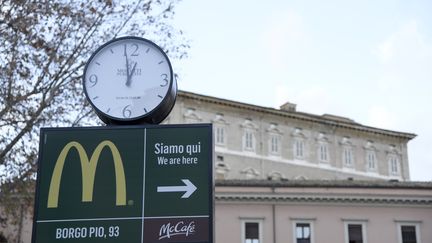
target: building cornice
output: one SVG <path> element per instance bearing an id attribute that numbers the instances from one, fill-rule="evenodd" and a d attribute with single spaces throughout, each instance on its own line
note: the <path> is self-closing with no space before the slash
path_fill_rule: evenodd
<path id="1" fill-rule="evenodd" d="M 304 121 L 319 123 L 331 126 L 369 133 L 394 137 L 407 140 L 411 140 L 418 135 L 411 133 L 399 132 L 390 130 L 375 128 L 376 127 L 365 126 L 348 119 L 331 119 L 331 117 L 337 117 L 330 115 L 316 115 L 302 112 L 294 111 L 281 110 L 273 108 L 259 106 L 235 101 L 213 97 L 194 93 L 185 91 L 179 91 L 178 95 L 180 98 L 196 100 L 202 102 L 214 104 L 257 112 L 267 114 Z"/>
<path id="2" fill-rule="evenodd" d="M 217 180 L 215 183 L 217 187 L 264 187 L 297 188 L 354 188 L 377 189 L 407 189 L 428 190 L 432 190 L 432 182 L 424 182 L 402 181 L 369 180 Z"/>
<path id="3" fill-rule="evenodd" d="M 384 196 L 347 195 L 325 195 L 303 194 L 266 194 L 248 193 L 244 194 L 240 193 L 227 193 L 215 192 L 215 198 L 216 202 L 237 202 L 246 203 L 244 202 L 253 203 L 270 203 L 275 204 L 282 203 L 294 203 L 311 204 L 315 203 L 324 204 L 354 204 L 358 205 L 363 204 L 388 206 L 393 205 L 408 205 L 432 207 L 432 197 L 426 197 Z"/>
<path id="4" fill-rule="evenodd" d="M 300 180 L 296 181 L 284 180 L 277 181 L 265 180 L 218 180 L 216 183 L 216 191 L 215 196 L 216 202 L 223 203 L 260 203 L 283 204 L 297 203 L 306 204 L 327 204 L 332 205 L 337 204 L 362 205 L 393 206 L 404 205 L 428 207 L 432 207 L 432 182 L 399 182 L 377 181 L 366 181 L 318 180 Z"/>

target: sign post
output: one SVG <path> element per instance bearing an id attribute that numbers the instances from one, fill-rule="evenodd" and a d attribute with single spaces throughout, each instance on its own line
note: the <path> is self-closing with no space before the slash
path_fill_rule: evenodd
<path id="1" fill-rule="evenodd" d="M 41 130 L 39 165 L 36 194 L 35 212 L 32 243 L 93 242 L 126 242 L 131 243 L 182 242 L 213 243 L 213 153 L 212 128 L 210 124 L 190 125 L 139 126 L 123 127 L 70 128 L 47 128 Z"/>

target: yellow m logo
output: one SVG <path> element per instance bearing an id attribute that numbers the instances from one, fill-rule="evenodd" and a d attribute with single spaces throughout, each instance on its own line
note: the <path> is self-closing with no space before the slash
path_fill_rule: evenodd
<path id="1" fill-rule="evenodd" d="M 94 179 L 98 161 L 101 153 L 104 147 L 108 147 L 111 151 L 113 157 L 116 180 L 116 205 L 119 206 L 126 205 L 126 185 L 123 164 L 120 154 L 115 144 L 108 140 L 104 140 L 98 145 L 89 159 L 85 150 L 80 143 L 73 141 L 67 144 L 62 150 L 56 161 L 50 184 L 47 207 L 50 208 L 56 208 L 58 205 L 58 201 L 61 178 L 65 160 L 71 148 L 75 148 L 78 152 L 81 163 L 82 177 L 82 202 L 91 202 L 93 198 Z"/>

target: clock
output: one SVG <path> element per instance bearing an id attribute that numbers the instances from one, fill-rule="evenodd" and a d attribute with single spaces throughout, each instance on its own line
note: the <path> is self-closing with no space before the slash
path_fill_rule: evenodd
<path id="1" fill-rule="evenodd" d="M 102 45 L 92 54 L 85 67 L 83 77 L 84 92 L 88 101 L 94 109 L 99 118 L 108 125 L 158 124 L 164 120 L 171 111 L 174 105 L 177 93 L 177 87 L 176 80 L 173 79 L 173 70 L 169 59 L 163 50 L 156 44 L 146 39 L 138 37 L 122 37 L 112 40 Z"/>

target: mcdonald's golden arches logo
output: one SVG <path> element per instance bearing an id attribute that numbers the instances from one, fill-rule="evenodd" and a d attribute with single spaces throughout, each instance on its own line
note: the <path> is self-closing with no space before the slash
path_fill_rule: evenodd
<path id="1" fill-rule="evenodd" d="M 123 164 L 119 151 L 114 143 L 108 140 L 104 140 L 97 146 L 91 155 L 90 160 L 83 146 L 79 143 L 75 141 L 69 142 L 62 150 L 57 158 L 51 179 L 49 190 L 47 208 L 58 208 L 58 201 L 61 178 L 65 161 L 68 154 L 73 147 L 78 152 L 80 160 L 82 176 L 82 202 L 91 202 L 93 198 L 94 180 L 98 161 L 102 150 L 107 146 L 110 150 L 113 158 L 115 171 L 116 183 L 116 206 L 122 206 L 126 205 L 126 185 Z"/>

